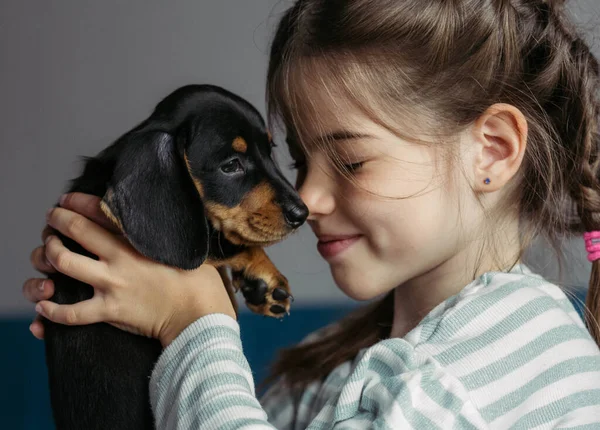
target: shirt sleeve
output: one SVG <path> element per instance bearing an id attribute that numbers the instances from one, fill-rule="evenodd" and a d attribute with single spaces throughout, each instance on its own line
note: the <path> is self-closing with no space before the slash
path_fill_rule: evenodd
<path id="1" fill-rule="evenodd" d="M 185 329 L 162 353 L 152 373 L 150 384 L 150 400 L 157 428 L 166 430 L 229 429 L 275 429 L 267 420 L 267 415 L 256 398 L 253 377 L 248 363 L 243 353 L 238 322 L 230 317 L 222 314 L 213 314 L 201 318 Z"/>

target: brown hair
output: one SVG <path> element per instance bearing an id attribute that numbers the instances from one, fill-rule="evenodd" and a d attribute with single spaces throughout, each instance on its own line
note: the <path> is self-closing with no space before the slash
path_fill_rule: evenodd
<path id="1" fill-rule="evenodd" d="M 434 138 L 450 137 L 474 122 L 487 108 L 496 103 L 508 103 L 518 108 L 528 120 L 528 143 L 523 163 L 507 194 L 505 210 L 517 208 L 520 221 L 522 251 L 541 235 L 556 245 L 558 237 L 600 229 L 599 136 L 599 66 L 585 42 L 577 35 L 564 10 L 563 1 L 518 0 L 299 0 L 282 17 L 272 44 L 267 82 L 269 118 L 285 126 L 291 145 L 302 144 L 304 129 L 318 121 L 308 87 L 317 81 L 337 90 L 342 99 L 360 109 L 374 121 L 401 135 L 412 132 L 405 124 L 421 123 L 426 117 Z M 323 378 L 341 363 L 355 357 L 359 350 L 387 337 L 393 314 L 393 296 L 391 292 L 384 299 L 348 316 L 322 339 L 284 350 L 273 367 L 271 379 L 282 376 L 291 384 L 303 384 Z M 600 317 L 600 262 L 594 262 L 587 299 L 587 324 L 594 339 L 600 344 L 598 321 Z M 394 118 L 403 118 L 403 129 L 399 129 Z"/>

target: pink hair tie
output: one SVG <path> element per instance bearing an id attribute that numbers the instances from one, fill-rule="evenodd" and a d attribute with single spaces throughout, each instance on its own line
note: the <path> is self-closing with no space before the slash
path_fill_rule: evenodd
<path id="1" fill-rule="evenodd" d="M 584 233 L 584 237 L 586 246 L 586 249 L 588 253 L 588 257 L 587 257 L 590 262 L 593 262 L 600 259 L 600 231 L 593 231 Z"/>

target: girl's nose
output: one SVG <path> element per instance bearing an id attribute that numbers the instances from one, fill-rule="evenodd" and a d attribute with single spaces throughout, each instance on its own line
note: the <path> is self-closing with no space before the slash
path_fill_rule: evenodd
<path id="1" fill-rule="evenodd" d="M 298 190 L 301 198 L 309 209 L 309 213 L 308 220 L 315 220 L 321 217 L 332 213 L 335 209 L 335 199 L 333 191 L 334 187 L 333 178 L 329 175 L 319 166 L 310 167 L 307 172 L 303 182 Z"/>

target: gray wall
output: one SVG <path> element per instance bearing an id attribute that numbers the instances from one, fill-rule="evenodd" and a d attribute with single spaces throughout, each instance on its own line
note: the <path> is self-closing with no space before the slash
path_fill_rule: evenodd
<path id="1" fill-rule="evenodd" d="M 208 82 L 223 86 L 250 100 L 264 113 L 264 81 L 266 69 L 268 41 L 279 14 L 292 2 L 284 0 L 143 1 L 91 0 L 0 0 L 0 203 L 0 315 L 30 311 L 32 307 L 21 297 L 21 285 L 26 278 L 35 275 L 28 262 L 30 249 L 39 244 L 46 211 L 63 191 L 67 180 L 77 175 L 81 166 L 77 156 L 94 154 L 147 115 L 159 99 L 181 84 Z M 316 252 L 314 239 L 306 226 L 299 235 L 268 250 L 275 263 L 290 280 L 299 305 L 346 300 L 332 282 L 327 268 Z M 600 0 L 571 1 L 574 11 L 598 37 Z M 587 283 L 588 267 L 583 258 L 581 242 L 576 242 L 568 247 L 576 253 L 565 280 L 567 284 Z M 542 251 L 534 252 L 534 265 L 551 274 L 555 264 Z M 285 166 L 289 161 L 282 150 L 279 158 Z"/>

